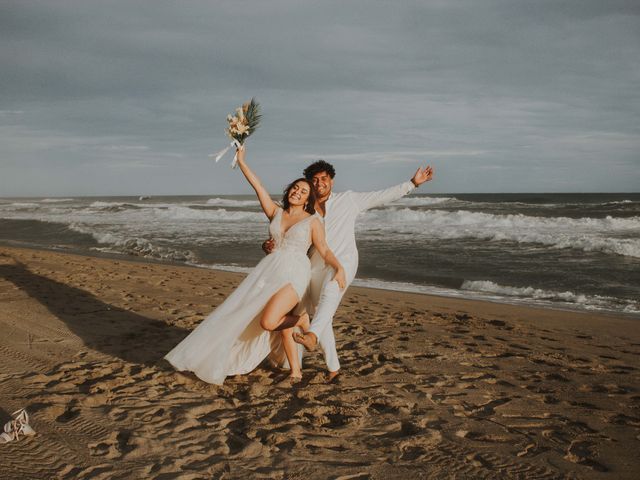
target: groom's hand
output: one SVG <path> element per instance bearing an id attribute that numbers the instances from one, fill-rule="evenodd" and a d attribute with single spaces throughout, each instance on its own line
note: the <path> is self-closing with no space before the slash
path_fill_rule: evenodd
<path id="1" fill-rule="evenodd" d="M 433 168 L 430 166 L 426 166 L 424 169 L 418 168 L 411 180 L 413 184 L 417 187 L 426 182 L 431 180 L 433 177 Z"/>
<path id="2" fill-rule="evenodd" d="M 270 238 L 263 242 L 262 247 L 262 248 L 266 255 L 271 254 L 275 246 L 274 238 Z"/>

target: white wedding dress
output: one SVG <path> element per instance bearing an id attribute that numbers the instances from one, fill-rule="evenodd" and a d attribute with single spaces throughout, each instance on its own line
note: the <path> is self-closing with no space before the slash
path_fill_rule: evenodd
<path id="1" fill-rule="evenodd" d="M 311 244 L 311 220 L 313 215 L 298 222 L 283 233 L 281 225 L 282 209 L 278 208 L 269 226 L 270 233 L 275 242 L 275 250 L 261 260 L 230 296 L 220 305 L 192 332 L 164 357 L 177 369 L 191 371 L 204 381 L 215 384 L 222 384 L 226 376 L 249 373 L 271 354 L 275 363 L 286 364 L 280 332 L 267 332 L 260 327 L 260 315 L 267 302 L 276 292 L 289 283 L 293 286 L 300 300 L 308 287 L 310 279 L 310 263 L 307 252 Z"/>

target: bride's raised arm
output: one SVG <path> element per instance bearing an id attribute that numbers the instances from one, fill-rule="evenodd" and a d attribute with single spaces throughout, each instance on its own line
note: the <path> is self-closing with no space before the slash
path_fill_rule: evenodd
<path id="1" fill-rule="evenodd" d="M 314 218 L 311 225 L 312 241 L 314 247 L 322 257 L 327 265 L 331 266 L 335 271 L 333 279 L 337 282 L 340 289 L 344 289 L 346 285 L 346 276 L 345 271 L 341 264 L 330 248 L 328 247 L 325 236 L 324 225 L 316 218 Z"/>
<path id="2" fill-rule="evenodd" d="M 245 161 L 245 148 L 244 146 L 237 150 L 237 156 L 238 164 L 242 172 L 255 191 L 259 200 L 261 206 L 264 212 L 269 219 L 272 219 L 276 212 L 277 206 L 275 202 L 271 198 L 269 194 L 261 182 L 259 178 L 248 166 Z"/>

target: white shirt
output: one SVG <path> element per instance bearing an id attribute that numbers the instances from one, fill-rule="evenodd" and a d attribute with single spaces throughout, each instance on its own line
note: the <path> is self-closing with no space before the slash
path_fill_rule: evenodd
<path id="1" fill-rule="evenodd" d="M 327 243 L 344 268 L 349 285 L 353 280 L 358 266 L 358 253 L 355 238 L 355 224 L 357 216 L 363 211 L 395 201 L 408 194 L 415 189 L 413 182 L 407 181 L 401 184 L 382 190 L 369 192 L 357 192 L 349 191 L 338 193 L 332 193 L 325 204 L 324 224 Z M 312 269 L 325 268 L 324 261 L 318 252 L 314 250 L 311 257 Z"/>

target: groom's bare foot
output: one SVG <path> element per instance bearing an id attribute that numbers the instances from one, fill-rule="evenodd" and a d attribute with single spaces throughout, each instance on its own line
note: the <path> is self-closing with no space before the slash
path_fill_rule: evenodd
<path id="1" fill-rule="evenodd" d="M 315 334 L 311 332 L 307 332 L 305 333 L 294 333 L 293 338 L 295 342 L 302 345 L 309 351 L 314 351 L 317 346 L 317 338 Z"/>
<path id="2" fill-rule="evenodd" d="M 334 383 L 336 380 L 337 382 L 338 375 L 340 374 L 340 370 L 336 370 L 338 371 L 329 371 L 326 378 L 327 379 L 327 383 Z"/>

